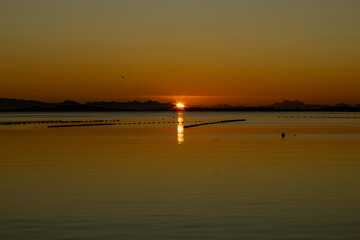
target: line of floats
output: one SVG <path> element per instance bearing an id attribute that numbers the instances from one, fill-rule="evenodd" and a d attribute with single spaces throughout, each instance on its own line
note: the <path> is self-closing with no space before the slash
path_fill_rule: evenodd
<path id="1" fill-rule="evenodd" d="M 123 120 L 117 119 L 107 119 L 105 120 L 37 120 L 15 121 L 4 121 L 0 122 L 0 125 L 19 125 L 42 124 L 48 124 L 47 128 L 58 127 L 65 127 L 88 126 L 94 126 L 117 125 L 136 125 L 159 124 L 178 124 L 178 121 L 170 120 L 142 121 L 144 122 L 135 121 L 137 122 L 127 122 Z M 278 118 L 293 119 L 360 119 L 360 116 L 278 116 Z M 184 126 L 186 128 L 194 126 L 206 125 L 211 124 L 231 122 L 240 121 L 245 121 L 245 119 L 236 119 L 234 120 L 223 120 L 219 121 L 201 120 L 187 121 L 181 122 L 185 124 L 188 123 L 192 123 L 192 125 Z"/>
<path id="2" fill-rule="evenodd" d="M 179 122 L 177 121 L 168 121 L 160 120 L 162 121 L 157 120 L 155 121 L 131 122 L 127 122 L 123 120 L 117 119 L 110 119 L 106 120 L 38 120 L 16 121 L 6 121 L 0 122 L 0 125 L 22 125 L 41 124 L 45 124 L 50 125 L 47 127 L 80 126 L 94 126 L 115 125 L 136 125 L 159 124 L 176 124 Z M 203 123 L 210 122 L 212 121 L 198 120 L 196 121 L 185 121 L 182 123 Z"/>
<path id="3" fill-rule="evenodd" d="M 353 119 L 360 118 L 360 116 L 278 116 L 278 118 L 305 118 L 305 119 L 309 118 L 314 119 L 312 118 L 321 119 L 335 119 L 333 118 L 338 119 Z"/>

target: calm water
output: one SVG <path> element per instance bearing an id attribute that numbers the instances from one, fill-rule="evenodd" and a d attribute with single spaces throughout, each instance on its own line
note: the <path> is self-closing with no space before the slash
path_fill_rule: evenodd
<path id="1" fill-rule="evenodd" d="M 0 114 L 0 121 L 15 120 L 59 120 L 118 119 L 122 122 L 157 122 L 152 124 L 62 128 L 49 128 L 43 124 L 0 126 L 0 239 L 191 239 L 360 239 L 360 113 L 233 113 L 219 112 L 203 113 L 184 113 L 177 125 L 178 115 L 173 112 L 136 112 L 132 113 L 102 113 Z M 246 118 L 246 122 L 211 125 L 182 129 L 195 121 L 222 120 Z M 283 140 L 280 135 L 283 131 L 287 135 Z M 338 117 L 334 118 L 317 118 L 313 117 Z M 347 116 L 359 118 L 339 118 Z"/>

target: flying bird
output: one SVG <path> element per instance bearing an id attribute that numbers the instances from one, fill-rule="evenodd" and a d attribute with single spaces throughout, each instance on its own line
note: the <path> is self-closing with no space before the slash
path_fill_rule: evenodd
<path id="1" fill-rule="evenodd" d="M 121 76 L 122 79 L 125 79 L 125 76 Z"/>

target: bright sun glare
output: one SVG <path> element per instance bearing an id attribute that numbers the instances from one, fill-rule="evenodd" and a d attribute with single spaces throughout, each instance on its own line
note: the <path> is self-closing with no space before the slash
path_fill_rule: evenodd
<path id="1" fill-rule="evenodd" d="M 175 105 L 179 108 L 184 108 L 185 107 L 182 103 L 178 103 Z"/>

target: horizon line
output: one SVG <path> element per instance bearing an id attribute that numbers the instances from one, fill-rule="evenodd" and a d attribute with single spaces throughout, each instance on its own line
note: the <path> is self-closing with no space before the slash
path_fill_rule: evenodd
<path id="1" fill-rule="evenodd" d="M 219 105 L 223 105 L 236 108 L 237 107 L 265 107 L 273 105 L 278 103 L 280 104 L 288 101 L 289 102 L 299 102 L 305 105 L 309 105 L 330 106 L 334 106 L 340 104 L 344 104 L 349 105 L 353 107 L 360 105 L 360 103 L 351 104 L 346 102 L 339 102 L 335 104 L 308 103 L 305 103 L 304 101 L 297 99 L 292 100 L 290 99 L 284 99 L 280 101 L 274 101 L 273 103 L 267 104 L 250 105 L 240 104 L 235 104 L 221 103 L 221 102 L 214 104 L 192 104 L 194 105 L 187 104 L 188 107 L 213 107 Z M 45 103 L 52 103 L 57 104 L 55 103 L 73 102 L 81 104 L 86 104 L 96 102 L 102 102 L 107 103 L 111 102 L 124 103 L 136 102 L 145 103 L 150 101 L 155 102 L 162 104 L 172 104 L 176 105 L 179 101 L 174 101 L 162 102 L 148 98 L 148 100 L 139 100 L 135 99 L 131 100 L 99 100 L 85 101 L 85 102 L 68 99 L 61 101 L 49 101 L 30 99 L 11 98 L 7 97 L 0 97 L 0 99 L 16 100 L 25 101 L 35 101 Z M 217 96 L 213 96 L 213 98 L 219 97 Z M 204 96 L 196 96 L 199 97 L 206 97 Z M 166 98 L 164 95 L 162 98 Z"/>

